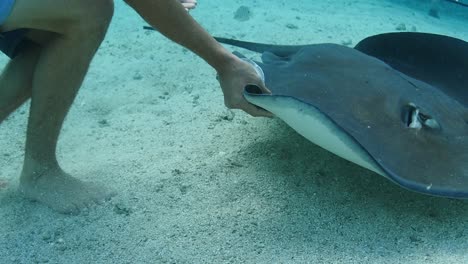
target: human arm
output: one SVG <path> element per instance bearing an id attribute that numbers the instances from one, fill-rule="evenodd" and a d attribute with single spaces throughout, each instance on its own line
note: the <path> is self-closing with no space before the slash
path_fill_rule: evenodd
<path id="1" fill-rule="evenodd" d="M 173 41 L 187 48 L 202 58 L 216 70 L 218 74 L 221 87 L 224 93 L 225 103 L 227 107 L 232 108 L 241 109 L 254 116 L 271 116 L 270 113 L 247 102 L 243 96 L 243 90 L 246 85 L 250 84 L 257 85 L 265 93 L 270 93 L 251 65 L 239 59 L 221 45 L 207 32 L 186 12 L 181 4 L 176 0 L 126 0 L 126 2 L 138 12 L 147 22 L 161 33 Z"/>

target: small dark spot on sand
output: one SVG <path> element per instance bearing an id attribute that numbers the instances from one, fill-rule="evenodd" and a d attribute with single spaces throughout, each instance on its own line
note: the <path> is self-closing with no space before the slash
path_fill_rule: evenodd
<path id="1" fill-rule="evenodd" d="M 101 127 L 105 127 L 109 126 L 109 124 L 107 120 L 105 119 L 103 119 L 98 122 Z"/>
<path id="2" fill-rule="evenodd" d="M 416 236 L 412 235 L 410 236 L 409 237 L 410 241 L 413 243 L 420 243 L 424 241 L 420 238 Z"/>
<path id="3" fill-rule="evenodd" d="M 8 181 L 1 179 L 0 180 L 0 189 L 5 189 L 8 185 Z"/>
<path id="4" fill-rule="evenodd" d="M 129 216 L 132 212 L 132 210 L 131 209 L 126 207 L 123 205 L 116 204 L 114 207 L 113 211 L 117 214 L 122 215 Z"/>
<path id="5" fill-rule="evenodd" d="M 226 113 L 225 115 L 221 116 L 221 119 L 227 121 L 232 121 L 234 118 L 234 114 L 231 112 Z"/>
<path id="6" fill-rule="evenodd" d="M 139 80 L 143 79 L 143 76 L 138 72 L 134 74 L 136 75 L 133 76 L 133 80 Z"/>
<path id="7" fill-rule="evenodd" d="M 187 193 L 189 190 L 191 186 L 189 185 L 183 185 L 179 186 L 179 189 L 182 195 L 188 194 Z"/>
<path id="8" fill-rule="evenodd" d="M 234 18 L 239 21 L 245 21 L 249 20 L 252 16 L 252 13 L 249 7 L 245 6 L 240 6 L 236 11 L 234 15 Z"/>
<path id="9" fill-rule="evenodd" d="M 428 216 L 432 218 L 437 218 L 438 216 L 439 215 L 435 212 L 432 211 L 428 213 Z"/>
<path id="10" fill-rule="evenodd" d="M 405 24 L 404 23 L 400 23 L 400 24 L 396 26 L 396 30 L 399 31 L 406 31 L 406 29 L 407 29 Z"/>
<path id="11" fill-rule="evenodd" d="M 232 168 L 238 167 L 239 168 L 244 167 L 241 163 L 227 159 L 229 163 L 228 163 L 227 167 Z"/>
<path id="12" fill-rule="evenodd" d="M 171 171 L 172 173 L 172 175 L 181 175 L 183 172 L 182 171 L 178 169 L 175 169 Z"/>
<path id="13" fill-rule="evenodd" d="M 285 25 L 287 26 L 286 27 L 289 29 L 298 29 L 298 26 L 294 24 L 289 23 Z"/>
<path id="14" fill-rule="evenodd" d="M 348 39 L 341 41 L 341 44 L 345 46 L 351 46 L 352 44 L 352 40 L 351 39 Z"/>

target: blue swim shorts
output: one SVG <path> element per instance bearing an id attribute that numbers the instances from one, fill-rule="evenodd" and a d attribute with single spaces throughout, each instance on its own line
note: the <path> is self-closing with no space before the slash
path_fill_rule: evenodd
<path id="1" fill-rule="evenodd" d="M 0 0 L 0 25 L 2 25 L 9 16 L 13 8 L 13 6 L 15 2 L 15 0 Z"/>
<path id="2" fill-rule="evenodd" d="M 24 37 L 27 35 L 28 29 L 19 29 L 11 31 L 8 32 L 0 33 L 0 52 L 2 52 L 6 55 L 12 59 L 27 48 L 30 41 Z"/>
<path id="3" fill-rule="evenodd" d="M 0 51 L 2 52 L 11 58 L 13 58 L 26 46 L 27 42 L 24 38 L 28 30 L 26 29 L 20 29 L 7 32 L 0 32 Z M 0 27 L 9 16 L 12 10 L 16 0 L 0 0 Z"/>

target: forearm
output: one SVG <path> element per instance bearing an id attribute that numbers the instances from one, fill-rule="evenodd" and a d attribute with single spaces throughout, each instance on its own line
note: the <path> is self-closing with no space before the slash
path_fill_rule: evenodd
<path id="1" fill-rule="evenodd" d="M 233 60 L 234 56 L 220 45 L 217 41 L 212 38 L 210 34 L 203 29 L 187 12 L 177 0 L 126 0 L 126 2 L 136 10 L 147 22 L 161 33 L 173 41 L 187 48 L 197 54 L 218 71 L 221 71 L 223 67 L 229 64 L 230 60 Z"/>

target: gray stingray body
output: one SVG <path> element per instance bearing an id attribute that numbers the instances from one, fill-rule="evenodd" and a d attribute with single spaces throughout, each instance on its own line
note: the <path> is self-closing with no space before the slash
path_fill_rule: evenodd
<path id="1" fill-rule="evenodd" d="M 263 71 L 267 87 L 272 91 L 272 95 L 261 94 L 256 87 L 246 87 L 245 96 L 251 102 L 272 112 L 309 140 L 330 151 L 361 166 L 376 172 L 409 189 L 427 194 L 468 199 L 468 43 L 457 39 L 432 34 L 414 33 L 391 33 L 374 36 L 361 41 L 354 49 L 334 44 L 323 44 L 296 46 L 278 46 L 217 38 L 222 42 L 262 53 L 262 62 L 255 62 Z"/>

